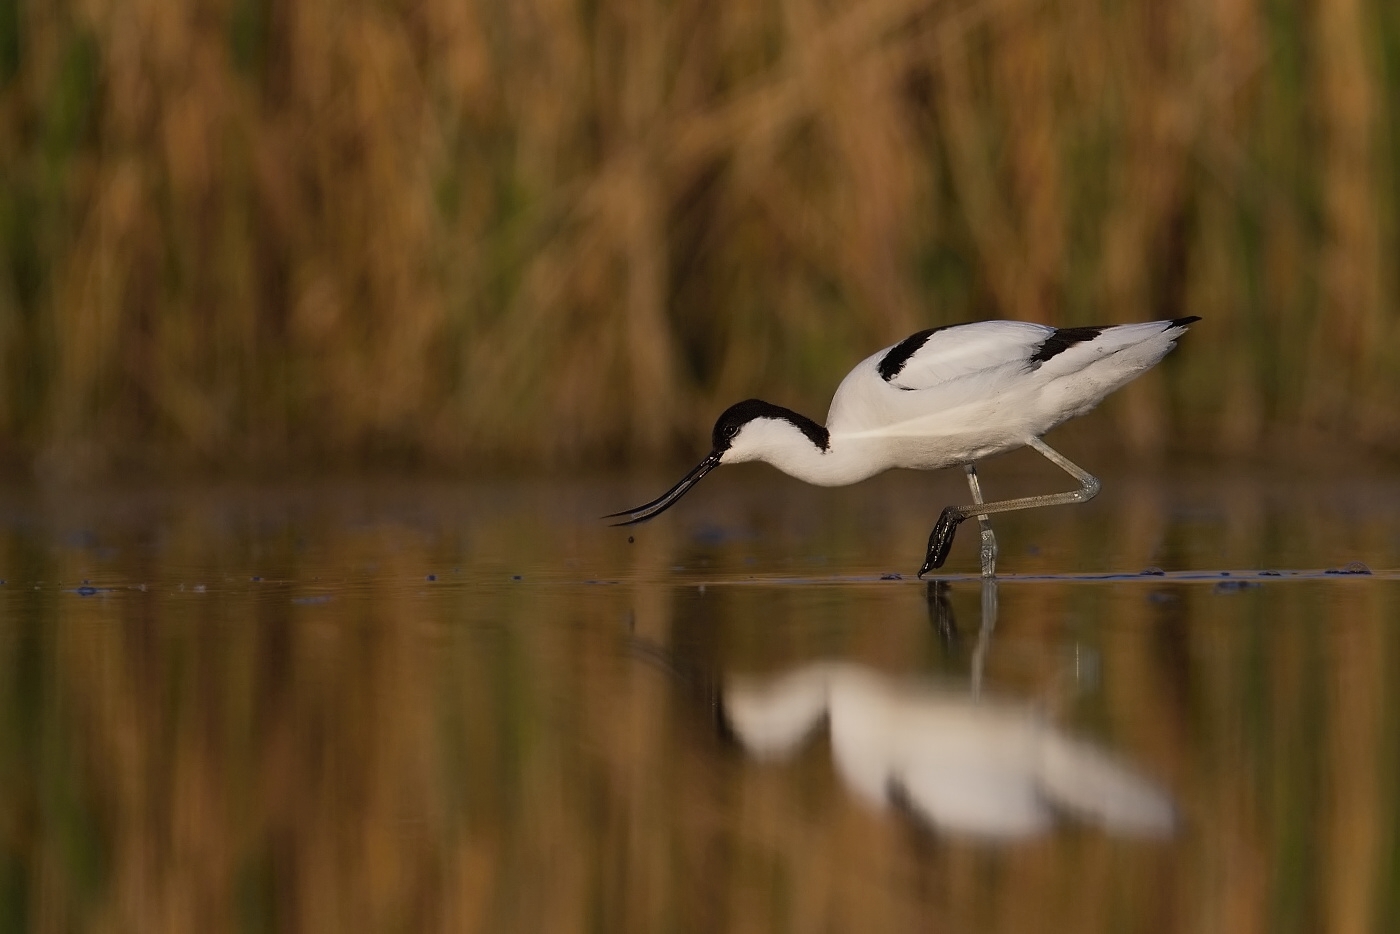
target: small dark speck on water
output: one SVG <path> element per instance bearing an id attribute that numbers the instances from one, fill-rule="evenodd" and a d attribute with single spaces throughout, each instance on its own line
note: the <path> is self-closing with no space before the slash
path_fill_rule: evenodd
<path id="1" fill-rule="evenodd" d="M 1220 576 L 1224 577 L 1228 577 L 1230 576 L 1230 572 L 1226 571 L 1222 571 L 1221 573 L 1220 571 Z"/>
<path id="2" fill-rule="evenodd" d="M 1153 566 L 1145 568 L 1139 572 L 1139 576 L 1165 576 L 1165 571 L 1158 567 Z"/>
<path id="3" fill-rule="evenodd" d="M 1330 568 L 1325 571 L 1326 574 L 1333 575 L 1369 575 L 1373 573 L 1368 566 L 1358 560 L 1341 567 Z"/>
<path id="4" fill-rule="evenodd" d="M 512 575 L 512 581 L 523 581 L 523 576 L 521 575 Z"/>
<path id="5" fill-rule="evenodd" d="M 425 576 L 427 581 L 436 581 L 438 577 L 434 574 L 429 574 Z"/>
<path id="6" fill-rule="evenodd" d="M 99 593 L 98 588 L 91 586 L 85 584 L 76 588 L 76 593 L 81 596 L 90 596 Z"/>
<path id="7" fill-rule="evenodd" d="M 897 572 L 890 572 L 881 575 L 880 580 L 894 581 L 903 579 L 901 574 Z"/>
<path id="8" fill-rule="evenodd" d="M 627 539 L 628 544 L 632 544 L 636 541 L 635 540 L 634 536 L 629 535 Z"/>
<path id="9" fill-rule="evenodd" d="M 1261 586 L 1257 581 L 1235 580 L 1230 581 L 1222 581 L 1216 584 L 1213 589 L 1213 593 L 1219 594 L 1232 593 L 1238 592 L 1246 589 L 1259 587 Z"/>
<path id="10" fill-rule="evenodd" d="M 1258 572 L 1258 576 L 1271 577 L 1282 577 L 1282 572 L 1274 570 L 1263 570 Z"/>
<path id="11" fill-rule="evenodd" d="M 256 582 L 260 582 L 264 579 L 260 576 L 253 576 L 250 581 Z"/>

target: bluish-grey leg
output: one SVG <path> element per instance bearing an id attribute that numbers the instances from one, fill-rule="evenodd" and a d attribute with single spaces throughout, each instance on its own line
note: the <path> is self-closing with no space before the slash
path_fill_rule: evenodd
<path id="1" fill-rule="evenodd" d="M 930 535 L 926 559 L 919 576 L 943 565 L 959 524 L 971 515 L 977 515 L 980 520 L 992 514 L 1042 506 L 1087 502 L 1099 492 L 1100 481 L 1045 444 L 1041 439 L 1033 437 L 1026 443 L 1080 482 L 1080 488 L 1072 491 L 988 503 L 980 502 L 963 506 L 950 506 L 944 509 Z M 984 525 L 983 569 L 987 575 L 986 543 L 990 530 Z M 970 483 L 973 474 L 969 469 Z"/>
<path id="2" fill-rule="evenodd" d="M 983 577 L 990 578 L 995 576 L 995 566 L 998 550 L 989 516 L 984 514 L 977 517 L 981 530 L 981 572 Z M 975 465 L 969 461 L 964 466 L 974 505 L 983 505 L 984 501 Z"/>

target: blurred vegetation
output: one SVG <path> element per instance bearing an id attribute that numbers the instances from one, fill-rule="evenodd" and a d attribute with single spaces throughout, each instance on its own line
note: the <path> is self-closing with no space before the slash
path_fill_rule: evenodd
<path id="1" fill-rule="evenodd" d="M 779 2 L 272 0 L 0 0 L 0 461 L 55 477 L 147 468 L 242 471 L 337 465 L 458 469 L 492 463 L 587 462 L 691 452 L 723 404 L 757 394 L 820 414 L 838 379 L 858 358 L 923 326 L 989 316 L 1097 324 L 1195 313 L 1206 317 L 1173 364 L 1108 404 L 1121 447 L 1143 453 L 1174 442 L 1231 454 L 1351 440 L 1376 450 L 1400 449 L 1400 317 L 1396 315 L 1400 209 L 1400 8 L 1388 0 L 1062 3 L 1051 0 L 786 0 Z"/>

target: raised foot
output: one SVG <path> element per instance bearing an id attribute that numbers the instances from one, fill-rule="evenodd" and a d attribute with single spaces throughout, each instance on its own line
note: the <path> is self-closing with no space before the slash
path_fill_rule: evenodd
<path id="1" fill-rule="evenodd" d="M 918 574 L 919 578 L 933 569 L 941 567 L 944 563 L 951 547 L 958 525 L 967 517 L 956 506 L 950 506 L 943 510 L 929 538 L 926 560 Z"/>

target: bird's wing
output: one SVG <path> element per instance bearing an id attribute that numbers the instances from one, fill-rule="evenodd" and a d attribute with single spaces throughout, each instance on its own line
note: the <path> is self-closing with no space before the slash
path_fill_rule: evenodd
<path id="1" fill-rule="evenodd" d="M 873 359 L 877 374 L 889 385 L 905 390 L 924 390 L 978 373 L 1011 365 L 1028 365 L 1041 347 L 1058 332 L 1052 327 L 1026 322 L 1004 321 L 985 321 L 941 327 L 919 332 L 876 355 Z"/>
<path id="2" fill-rule="evenodd" d="M 1054 379 L 1083 370 L 1105 358 L 1136 347 L 1156 352 L 1148 366 L 1164 355 L 1196 317 L 1122 325 L 1057 328 L 1027 322 L 989 321 L 948 326 L 921 331 L 871 358 L 876 374 L 889 385 L 902 390 L 924 390 L 995 370 L 1043 370 L 1044 378 Z"/>

